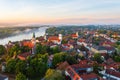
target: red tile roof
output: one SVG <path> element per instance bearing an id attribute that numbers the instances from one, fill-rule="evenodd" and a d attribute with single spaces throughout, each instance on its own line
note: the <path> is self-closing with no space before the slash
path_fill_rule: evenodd
<path id="1" fill-rule="evenodd" d="M 56 41 L 60 42 L 60 39 L 56 36 L 50 36 L 48 39 L 48 41 Z"/>
<path id="2" fill-rule="evenodd" d="M 106 72 L 106 73 L 120 78 L 120 72 L 115 71 L 111 69 L 107 69 Z"/>
<path id="3" fill-rule="evenodd" d="M 68 44 L 63 44 L 63 46 L 70 47 L 72 45 Z"/>
<path id="4" fill-rule="evenodd" d="M 75 32 L 74 34 L 70 35 L 74 38 L 78 38 L 78 34 L 77 36 Z"/>
<path id="5" fill-rule="evenodd" d="M 89 73 L 91 74 L 84 74 L 79 76 L 84 80 L 95 79 L 97 79 L 95 78 L 99 79 L 99 76 L 98 75 L 94 73 Z"/>
<path id="6" fill-rule="evenodd" d="M 25 59 L 33 53 L 27 52 L 25 53 L 19 54 L 17 57 L 21 60 L 27 60 Z"/>
<path id="7" fill-rule="evenodd" d="M 71 65 L 71 67 L 76 69 L 83 68 L 89 68 L 93 66 L 89 64 L 88 64 L 85 62 L 82 63 L 82 62 L 78 64 Z"/>
<path id="8" fill-rule="evenodd" d="M 58 67 L 57 68 L 57 69 L 64 70 L 69 66 L 69 64 L 66 60 L 65 62 L 60 63 Z"/>
<path id="9" fill-rule="evenodd" d="M 33 48 L 34 46 L 34 44 L 30 41 L 23 41 L 22 44 L 24 46 L 28 46 L 29 48 Z"/>
<path id="10" fill-rule="evenodd" d="M 69 74 L 72 79 L 73 80 L 77 80 L 78 79 L 79 80 L 80 78 L 80 76 L 70 67 L 72 66 L 68 66 L 66 70 Z"/>
<path id="11" fill-rule="evenodd" d="M 103 64 L 100 65 L 107 68 L 105 69 L 109 69 L 113 68 L 117 70 L 119 68 L 120 64 L 120 63 L 116 63 L 108 64 L 103 63 Z"/>

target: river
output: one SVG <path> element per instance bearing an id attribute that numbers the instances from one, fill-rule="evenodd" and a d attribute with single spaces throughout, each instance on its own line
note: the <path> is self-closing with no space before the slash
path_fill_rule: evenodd
<path id="1" fill-rule="evenodd" d="M 42 36 L 46 33 L 45 32 L 48 27 L 42 27 L 37 29 L 34 30 L 34 29 L 27 32 L 26 30 L 26 33 L 19 34 L 14 36 L 12 36 L 2 39 L 0 39 L 0 45 L 5 45 L 6 44 L 10 41 L 14 42 L 15 41 L 19 41 L 27 39 L 31 39 L 34 32 L 36 37 Z"/>

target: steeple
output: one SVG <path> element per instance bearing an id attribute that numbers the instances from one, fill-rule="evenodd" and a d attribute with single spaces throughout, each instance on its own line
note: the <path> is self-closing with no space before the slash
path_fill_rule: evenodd
<path id="1" fill-rule="evenodd" d="M 35 54 L 36 50 L 36 42 L 35 33 L 33 33 L 33 35 L 32 40 L 31 40 L 33 45 L 34 45 L 32 49 L 32 54 Z"/>
<path id="2" fill-rule="evenodd" d="M 33 33 L 33 38 L 35 38 L 35 33 Z"/>

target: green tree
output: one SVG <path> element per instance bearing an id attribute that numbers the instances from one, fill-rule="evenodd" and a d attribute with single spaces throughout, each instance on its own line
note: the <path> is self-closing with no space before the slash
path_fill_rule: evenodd
<path id="1" fill-rule="evenodd" d="M 0 45 L 0 55 L 4 54 L 6 51 L 5 47 L 2 45 Z"/>
<path id="2" fill-rule="evenodd" d="M 14 55 L 15 51 L 17 55 L 21 53 L 21 50 L 19 45 L 17 44 L 13 46 L 8 50 L 9 56 L 11 56 L 11 57 Z"/>
<path id="3" fill-rule="evenodd" d="M 16 60 L 12 59 L 11 59 L 7 61 L 6 67 L 6 71 L 10 73 L 14 73 L 15 71 Z"/>
<path id="4" fill-rule="evenodd" d="M 53 59 L 52 64 L 54 68 L 58 63 L 63 62 L 66 60 L 67 54 L 63 52 L 59 53 L 54 54 L 54 55 Z"/>
<path id="5" fill-rule="evenodd" d="M 42 54 L 47 53 L 47 46 L 42 46 L 41 54 L 42 52 Z"/>
<path id="6" fill-rule="evenodd" d="M 32 78 L 36 77 L 35 74 L 35 72 L 32 66 L 27 66 L 26 70 L 26 74 L 28 78 Z"/>
<path id="7" fill-rule="evenodd" d="M 27 65 L 26 71 L 27 69 L 26 74 L 29 78 L 34 78 L 41 77 L 39 78 L 43 77 L 47 69 L 47 65 L 46 61 L 42 60 L 45 58 L 40 57 L 36 57 L 34 58 L 29 61 L 29 65 Z"/>
<path id="8" fill-rule="evenodd" d="M 99 53 L 95 53 L 93 59 L 99 63 L 102 63 L 103 61 L 100 54 Z"/>
<path id="9" fill-rule="evenodd" d="M 48 69 L 45 76 L 45 80 L 65 80 L 64 76 L 62 75 L 60 71 L 52 69 Z"/>
<path id="10" fill-rule="evenodd" d="M 65 44 L 69 42 L 66 40 L 62 40 L 62 44 Z"/>
<path id="11" fill-rule="evenodd" d="M 31 51 L 29 50 L 31 49 L 27 46 L 21 46 L 20 49 L 22 53 L 27 52 Z"/>
<path id="12" fill-rule="evenodd" d="M 37 44 L 36 47 L 36 53 L 39 54 L 41 53 L 42 49 L 42 45 L 41 44 Z"/>
<path id="13" fill-rule="evenodd" d="M 77 62 L 77 61 L 74 56 L 68 56 L 67 55 L 66 60 L 70 65 L 78 63 Z"/>
<path id="14" fill-rule="evenodd" d="M 116 49 L 118 54 L 120 54 L 120 45 L 118 45 Z"/>
<path id="15" fill-rule="evenodd" d="M 16 66 L 16 73 L 22 72 L 21 73 L 25 74 L 26 69 L 27 65 L 26 67 L 26 62 L 24 61 L 19 60 L 16 65 L 15 68 Z"/>
<path id="16" fill-rule="evenodd" d="M 118 55 L 116 55 L 113 59 L 115 60 L 113 61 L 120 62 L 120 56 Z"/>
<path id="17" fill-rule="evenodd" d="M 95 63 L 94 65 L 93 63 L 93 71 L 98 74 L 99 66 L 99 65 Z"/>
<path id="18" fill-rule="evenodd" d="M 26 76 L 24 74 L 21 73 L 17 74 L 17 75 L 15 80 L 27 80 Z"/>
<path id="19" fill-rule="evenodd" d="M 52 47 L 53 54 L 58 53 L 60 52 L 60 48 L 57 46 L 53 48 Z"/>

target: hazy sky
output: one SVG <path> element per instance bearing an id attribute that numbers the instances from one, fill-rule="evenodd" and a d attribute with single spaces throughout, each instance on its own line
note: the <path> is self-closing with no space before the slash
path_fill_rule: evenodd
<path id="1" fill-rule="evenodd" d="M 0 0 L 0 25 L 9 25 L 26 24 L 120 24 L 120 0 Z"/>

